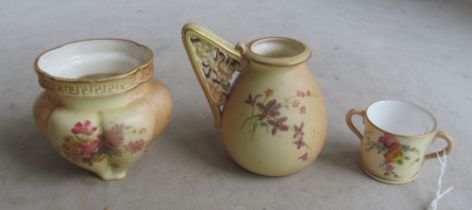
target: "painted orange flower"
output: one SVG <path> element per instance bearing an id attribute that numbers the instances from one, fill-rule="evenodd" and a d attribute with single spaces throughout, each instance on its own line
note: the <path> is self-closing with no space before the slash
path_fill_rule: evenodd
<path id="1" fill-rule="evenodd" d="M 404 159 L 403 158 L 404 154 L 402 150 L 400 149 L 395 149 L 390 151 L 384 155 L 385 160 L 386 160 L 391 163 L 396 162 L 398 160 Z"/>
<path id="2" fill-rule="evenodd" d="M 265 90 L 265 95 L 268 97 L 273 95 L 273 90 L 271 88 L 267 88 L 269 89 Z"/>

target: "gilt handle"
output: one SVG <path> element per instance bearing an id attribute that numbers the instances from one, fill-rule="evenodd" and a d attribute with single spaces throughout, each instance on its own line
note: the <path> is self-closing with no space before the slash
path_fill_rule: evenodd
<path id="1" fill-rule="evenodd" d="M 186 23 L 182 30 L 182 40 L 192 66 L 194 71 L 205 94 L 213 114 L 215 123 L 215 127 L 220 128 L 222 111 L 227 98 L 231 90 L 231 81 L 236 71 L 241 71 L 241 65 L 242 55 L 245 49 L 244 45 L 240 43 L 233 45 L 214 33 L 203 27 L 194 23 Z"/>

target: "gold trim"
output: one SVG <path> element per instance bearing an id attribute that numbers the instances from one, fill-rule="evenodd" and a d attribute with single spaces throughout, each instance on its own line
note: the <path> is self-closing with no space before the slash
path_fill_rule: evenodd
<path id="1" fill-rule="evenodd" d="M 101 96 L 114 94 L 128 91 L 147 81 L 152 78 L 153 72 L 153 52 L 149 47 L 127 39 L 105 38 L 99 38 L 97 39 L 84 39 L 65 43 L 45 51 L 38 55 L 34 62 L 34 68 L 37 74 L 40 85 L 47 90 L 63 96 Z M 99 41 L 102 40 L 112 40 L 128 42 L 144 49 L 149 52 L 149 56 L 143 64 L 126 73 L 109 77 L 97 79 L 73 79 L 57 77 L 47 73 L 40 68 L 38 64 L 40 58 L 47 53 L 65 46 L 72 44 L 89 41 Z"/>
<path id="2" fill-rule="evenodd" d="M 418 171 L 413 177 L 407 178 L 403 180 L 392 180 L 386 179 L 382 177 L 376 175 L 368 169 L 364 165 L 361 160 L 360 166 L 364 173 L 375 180 L 381 182 L 381 183 L 397 185 L 401 184 L 405 184 L 415 180 L 418 177 L 419 173 Z"/>
<path id="3" fill-rule="evenodd" d="M 411 102 L 406 101 L 402 100 L 380 100 L 382 101 L 377 101 L 370 104 L 365 110 L 364 115 L 366 120 L 375 128 L 385 133 L 389 133 L 399 137 L 412 138 L 421 138 L 432 134 L 437 131 L 437 122 L 433 114 L 426 109 L 421 106 L 418 105 Z M 426 112 L 433 119 L 434 125 L 432 129 L 426 133 L 417 135 L 409 135 L 399 134 L 385 130 L 379 127 L 370 120 L 367 113 L 368 113 L 368 109 L 373 105 L 380 102 L 387 102 L 385 101 L 390 101 L 406 103 L 410 104 L 419 108 Z"/>
<path id="4" fill-rule="evenodd" d="M 254 40 L 249 43 L 247 48 L 247 52 L 245 55 L 249 58 L 251 62 L 254 62 L 271 66 L 291 66 L 300 64 L 306 62 L 311 56 L 311 49 L 307 45 L 302 42 L 291 38 L 274 36 L 276 37 L 265 37 Z M 279 39 L 288 40 L 292 42 L 296 43 L 302 46 L 303 50 L 295 55 L 277 58 L 265 56 L 258 54 L 252 50 L 253 44 L 260 41 L 265 40 L 269 40 L 271 39 Z"/>
<path id="5" fill-rule="evenodd" d="M 202 26 L 191 22 L 184 25 L 182 29 L 182 40 L 186 51 L 195 73 L 204 92 L 213 114 L 216 128 L 221 127 L 221 118 L 226 98 L 229 94 L 231 89 L 231 81 L 235 71 L 244 71 L 247 62 L 252 62 L 259 63 L 270 66 L 290 66 L 299 64 L 305 62 L 311 55 L 311 50 L 303 43 L 294 39 L 283 37 L 268 37 L 257 39 L 251 42 L 247 46 L 241 43 L 234 45 L 228 42 L 216 34 Z M 251 50 L 253 44 L 262 40 L 269 40 L 271 39 L 278 39 L 287 40 L 303 47 L 302 51 L 292 56 L 277 58 L 259 55 Z M 199 48 L 196 43 L 196 39 L 204 47 Z M 216 75 L 213 78 L 210 74 Z M 219 56 L 220 53 L 224 55 Z"/>
<path id="6" fill-rule="evenodd" d="M 234 61 L 240 67 L 240 63 L 243 55 L 238 50 L 242 51 L 244 47 L 241 43 L 234 46 L 219 36 L 200 25 L 193 23 L 186 23 L 182 29 L 182 41 L 196 76 L 199 81 L 200 85 L 204 92 L 213 114 L 215 127 L 220 128 L 222 112 L 226 99 L 227 95 L 230 91 L 231 85 L 230 81 L 235 71 L 239 71 L 240 68 L 233 68 L 233 67 L 230 61 Z M 216 50 L 216 56 L 212 57 L 208 55 L 200 55 L 197 51 L 196 47 L 192 42 L 192 38 L 196 38 L 202 41 L 211 51 Z M 203 62 L 208 64 L 211 72 L 204 72 Z M 222 53 L 228 58 L 223 59 L 217 54 Z M 210 74 L 215 73 L 217 78 L 212 78 Z M 219 76 L 224 74 L 224 77 Z"/>

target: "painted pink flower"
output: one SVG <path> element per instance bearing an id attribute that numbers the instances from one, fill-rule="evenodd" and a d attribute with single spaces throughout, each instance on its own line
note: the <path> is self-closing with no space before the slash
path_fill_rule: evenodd
<path id="1" fill-rule="evenodd" d="M 296 136 L 300 136 L 298 135 L 303 136 L 304 134 L 303 129 L 304 125 L 303 121 L 300 126 L 295 125 L 293 126 L 294 130 L 294 134 L 293 137 L 294 139 L 298 137 Z"/>
<path id="2" fill-rule="evenodd" d="M 397 149 L 400 145 L 400 142 L 392 135 L 388 133 L 384 133 L 384 135 L 380 137 L 378 141 L 386 146 L 389 150 L 393 150 Z"/>
<path id="3" fill-rule="evenodd" d="M 97 127 L 92 125 L 91 121 L 89 120 L 85 120 L 83 123 L 79 122 L 77 122 L 71 130 L 72 133 L 75 134 L 93 135 L 93 134 L 97 129 Z"/>
<path id="4" fill-rule="evenodd" d="M 297 90 L 297 91 L 296 95 L 303 98 L 304 96 L 305 98 L 305 93 L 303 91 Z"/>
<path id="5" fill-rule="evenodd" d="M 297 147 L 297 149 L 299 149 L 306 145 L 306 143 L 304 142 L 302 137 L 299 138 L 299 139 L 294 142 L 293 142 Z"/>
<path id="6" fill-rule="evenodd" d="M 283 117 L 276 120 L 277 121 L 272 120 L 268 120 L 268 123 L 273 127 L 272 131 L 272 135 L 275 135 L 277 131 L 277 130 L 286 131 L 288 130 L 288 126 L 283 123 L 287 120 L 287 117 Z"/>
<path id="7" fill-rule="evenodd" d="M 127 146 L 128 146 L 128 149 L 132 152 L 130 153 L 135 153 L 143 149 L 144 145 L 145 145 L 145 141 L 141 139 L 142 140 L 138 140 L 133 142 L 129 142 Z"/>
<path id="8" fill-rule="evenodd" d="M 307 152 L 305 153 L 297 159 L 304 161 L 308 160 L 308 153 Z"/>
<path id="9" fill-rule="evenodd" d="M 305 114 L 306 112 L 306 107 L 304 106 L 303 105 L 300 109 L 300 114 Z"/>
<path id="10" fill-rule="evenodd" d="M 75 149 L 75 151 L 76 155 L 80 156 L 84 159 L 91 160 L 93 157 L 99 150 L 101 146 L 101 142 L 99 140 L 95 140 L 91 141 L 85 140 L 87 141 L 82 141 Z"/>
<path id="11" fill-rule="evenodd" d="M 300 101 L 299 100 L 295 100 L 293 101 L 292 102 L 292 107 L 298 107 L 300 105 Z"/>

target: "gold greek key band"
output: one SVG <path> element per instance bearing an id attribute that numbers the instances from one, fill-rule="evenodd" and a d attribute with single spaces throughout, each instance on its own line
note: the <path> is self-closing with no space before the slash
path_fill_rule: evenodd
<path id="1" fill-rule="evenodd" d="M 35 71 L 37 72 L 40 85 L 47 90 L 63 96 L 101 96 L 114 94 L 124 92 L 132 89 L 152 78 L 153 74 L 153 64 L 151 59 L 145 64 L 126 74 L 116 76 L 108 78 L 92 80 L 94 79 L 86 80 L 69 80 L 56 78 L 39 71 Z"/>

